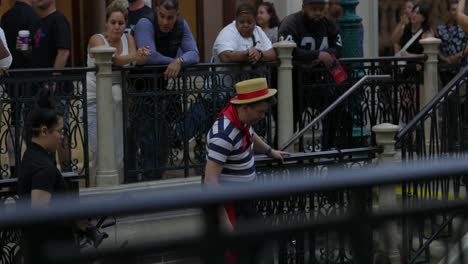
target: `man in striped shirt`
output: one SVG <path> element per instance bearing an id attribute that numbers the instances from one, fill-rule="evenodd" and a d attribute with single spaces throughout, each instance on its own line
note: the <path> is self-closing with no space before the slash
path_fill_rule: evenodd
<path id="1" fill-rule="evenodd" d="M 245 183 L 255 180 L 255 169 L 253 149 L 260 153 L 264 153 L 274 158 L 282 159 L 282 154 L 288 153 L 274 150 L 267 144 L 256 134 L 251 126 L 257 122 L 264 119 L 270 105 L 275 104 L 276 100 L 273 96 L 277 93 L 277 89 L 267 89 L 267 82 L 265 78 L 258 78 L 237 83 L 236 88 L 237 96 L 231 99 L 229 104 L 222 110 L 214 124 L 207 134 L 207 163 L 205 169 L 205 180 L 206 184 L 232 183 Z"/>
<path id="2" fill-rule="evenodd" d="M 205 176 L 204 180 L 206 185 L 213 186 L 220 184 L 233 184 L 248 183 L 254 181 L 256 177 L 254 155 L 253 150 L 267 155 L 276 159 L 283 160 L 283 156 L 288 154 L 282 151 L 274 150 L 257 135 L 251 126 L 264 118 L 269 106 L 276 103 L 274 96 L 278 90 L 274 89 L 268 89 L 266 78 L 258 78 L 237 83 L 236 88 L 237 96 L 231 99 L 229 104 L 223 109 L 207 135 L 207 161 L 205 169 Z M 256 216 L 256 211 L 253 203 L 226 206 L 226 211 L 221 213 L 221 220 L 228 230 L 232 230 L 236 222 L 241 218 L 250 218 Z M 238 263 L 251 263 L 253 256 L 249 255 L 249 260 Z M 240 259 L 246 259 L 239 256 Z"/>

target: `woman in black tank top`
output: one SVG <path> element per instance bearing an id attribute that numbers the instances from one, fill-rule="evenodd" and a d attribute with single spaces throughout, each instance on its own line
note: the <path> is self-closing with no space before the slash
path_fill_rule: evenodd
<path id="1" fill-rule="evenodd" d="M 431 11 L 429 6 L 425 4 L 421 4 L 419 5 L 415 5 L 413 9 L 413 13 L 411 17 L 411 22 L 407 25 L 406 25 L 398 46 L 396 52 L 400 52 L 401 56 L 408 56 L 413 55 L 422 54 L 424 50 L 422 45 L 418 42 L 422 39 L 428 38 L 434 36 L 433 31 L 431 28 L 429 18 Z M 401 50 L 421 29 L 423 33 L 418 37 L 416 39 L 406 50 L 402 51 Z"/>

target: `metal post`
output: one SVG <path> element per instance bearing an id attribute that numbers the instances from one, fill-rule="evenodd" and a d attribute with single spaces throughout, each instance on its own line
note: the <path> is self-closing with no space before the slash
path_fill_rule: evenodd
<path id="1" fill-rule="evenodd" d="M 106 46 L 92 47 L 90 51 L 95 58 L 98 69 L 96 76 L 96 96 L 97 118 L 97 164 L 96 183 L 98 187 L 114 186 L 119 184 L 119 177 L 114 142 L 114 115 L 112 89 L 112 55 L 116 52 L 115 48 Z"/>
<path id="2" fill-rule="evenodd" d="M 293 110 L 293 89 L 292 85 L 293 81 L 293 76 L 292 72 L 293 68 L 292 61 L 292 52 L 297 45 L 293 42 L 289 41 L 281 41 L 274 44 L 276 50 L 281 63 L 278 69 L 278 119 L 277 123 L 278 135 L 278 145 L 281 146 L 293 136 L 294 131 Z"/>
<path id="3" fill-rule="evenodd" d="M 339 24 L 341 29 L 341 33 L 343 44 L 344 49 L 342 49 L 342 57 L 363 57 L 363 35 L 362 18 L 356 14 L 356 8 L 359 3 L 359 0 L 341 0 L 340 4 L 343 8 L 344 13 L 342 17 L 337 20 Z"/>

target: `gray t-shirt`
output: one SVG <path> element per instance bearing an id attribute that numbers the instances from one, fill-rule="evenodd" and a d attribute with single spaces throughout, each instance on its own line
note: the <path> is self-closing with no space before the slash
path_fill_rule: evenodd
<path id="1" fill-rule="evenodd" d="M 274 43 L 278 42 L 278 27 L 273 27 L 275 28 L 270 28 L 269 31 L 265 32 L 268 38 L 269 38 L 272 43 Z"/>

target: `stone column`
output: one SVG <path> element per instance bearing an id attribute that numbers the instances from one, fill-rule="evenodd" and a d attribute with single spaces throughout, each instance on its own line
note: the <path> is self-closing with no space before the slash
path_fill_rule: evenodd
<path id="1" fill-rule="evenodd" d="M 419 41 L 424 48 L 424 53 L 427 57 L 424 66 L 424 83 L 420 92 L 420 107 L 422 108 L 433 98 L 437 95 L 438 91 L 439 80 L 438 69 L 438 58 L 439 46 L 442 40 L 435 38 L 430 37 Z M 425 142 L 427 149 L 430 144 L 431 124 L 431 120 L 426 120 L 424 123 L 424 127 L 426 142 Z"/>
<path id="2" fill-rule="evenodd" d="M 112 89 L 112 56 L 116 51 L 114 47 L 100 46 L 98 47 L 91 48 L 90 52 L 94 55 L 98 69 L 96 76 L 96 93 L 97 127 L 97 164 L 96 181 L 97 187 L 114 186 L 119 184 L 119 177 L 115 152 L 114 139 L 114 115 Z"/>
<path id="3" fill-rule="evenodd" d="M 278 118 L 276 126 L 278 130 L 278 145 L 280 146 L 287 142 L 294 135 L 293 106 L 293 76 L 292 72 L 293 68 L 292 61 L 292 53 L 296 45 L 294 42 L 288 41 L 281 41 L 274 44 L 274 48 L 277 50 L 278 57 L 281 62 L 280 66 L 278 68 L 278 96 L 277 94 L 278 102 Z M 285 151 L 292 151 L 292 147 L 291 147 Z"/>
<path id="4" fill-rule="evenodd" d="M 361 0 L 357 8 L 357 14 L 362 18 L 362 22 L 364 31 L 363 46 L 363 53 L 366 58 L 379 56 L 379 29 L 378 31 L 379 24 L 378 9 L 379 1 L 371 0 Z"/>
<path id="5" fill-rule="evenodd" d="M 401 159 L 395 150 L 395 139 L 394 139 L 400 128 L 399 126 L 387 123 L 373 126 L 372 131 L 376 133 L 377 146 L 383 147 L 383 152 L 378 157 L 378 165 L 386 165 L 394 163 L 401 163 Z M 398 230 L 396 222 L 388 222 L 385 227 L 384 238 L 379 240 L 383 242 L 381 249 L 388 254 L 392 264 L 399 264 L 401 259 L 398 248 L 399 241 L 401 241 L 400 232 Z M 379 209 L 390 209 L 398 207 L 395 190 L 397 186 L 395 185 L 386 185 L 379 188 L 378 197 L 379 195 L 379 204 L 378 202 Z"/>
<path id="6" fill-rule="evenodd" d="M 424 53 L 427 57 L 424 67 L 424 87 L 422 92 L 421 90 L 421 107 L 427 104 L 438 92 L 438 85 L 439 81 L 438 76 L 438 59 L 439 45 L 441 44 L 441 40 L 436 38 L 428 38 L 420 40 L 420 44 L 424 46 Z"/>

